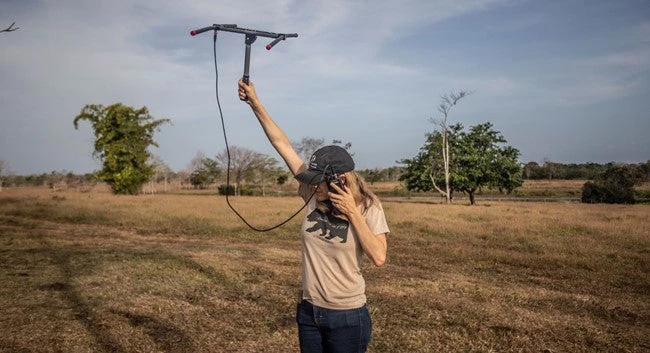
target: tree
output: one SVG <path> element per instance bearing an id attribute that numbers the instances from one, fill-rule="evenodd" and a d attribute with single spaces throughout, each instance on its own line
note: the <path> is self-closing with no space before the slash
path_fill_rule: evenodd
<path id="1" fill-rule="evenodd" d="M 540 179 L 540 175 L 542 174 L 542 169 L 537 162 L 532 161 L 527 163 L 526 163 L 524 167 L 523 168 L 524 177 L 527 179 Z"/>
<path id="2" fill-rule="evenodd" d="M 315 151 L 324 146 L 324 138 L 319 139 L 308 137 L 303 137 L 300 142 L 294 142 L 293 144 L 296 151 L 303 159 L 304 161 L 308 161 L 311 156 Z"/>
<path id="3" fill-rule="evenodd" d="M 351 152 L 352 143 L 350 142 L 343 144 L 342 140 L 334 139 L 332 141 L 332 145 L 337 145 L 343 148 L 352 156 L 354 156 L 354 154 L 355 153 Z"/>
<path id="4" fill-rule="evenodd" d="M 455 162 L 455 168 L 451 176 L 455 190 L 467 193 L 469 197 L 471 205 L 475 204 L 475 192 L 484 187 L 488 187 L 509 193 L 523 184 L 520 166 L 518 162 L 519 151 L 511 146 L 499 146 L 507 142 L 500 132 L 492 129 L 493 125 L 489 122 L 471 127 L 469 132 L 460 132 L 452 142 Z"/>
<path id="5" fill-rule="evenodd" d="M 0 33 L 3 32 L 11 32 L 16 30 L 20 28 L 21 27 L 12 28 L 15 24 L 15 22 L 13 22 L 8 28 L 1 30 L 0 29 Z"/>
<path id="6" fill-rule="evenodd" d="M 204 159 L 207 158 L 204 152 L 200 151 L 198 151 L 195 156 L 186 167 L 184 170 L 186 173 L 190 174 L 201 167 L 203 164 Z"/>
<path id="7" fill-rule="evenodd" d="M 376 168 L 372 170 L 367 170 L 364 177 L 366 181 L 370 183 L 372 185 L 376 182 L 380 181 L 382 176 L 381 174 L 382 172 L 377 168 Z"/>
<path id="8" fill-rule="evenodd" d="M 442 101 L 437 110 L 442 114 L 442 118 L 438 120 L 430 119 L 436 124 L 440 126 L 440 133 L 442 137 L 440 144 L 441 146 L 440 152 L 442 157 L 442 165 L 444 169 L 445 190 L 440 189 L 436 184 L 435 187 L 446 199 L 447 203 L 451 204 L 451 196 L 450 177 L 451 173 L 450 164 L 450 153 L 449 134 L 448 117 L 451 110 L 457 103 L 457 102 L 471 93 L 467 91 L 462 90 L 458 93 L 452 92 L 448 95 L 444 95 L 441 97 Z M 431 176 L 432 181 L 435 179 Z"/>
<path id="9" fill-rule="evenodd" d="M 400 177 L 409 191 L 428 191 L 434 189 L 444 196 L 448 202 L 452 200 L 454 191 L 466 192 L 469 196 L 471 205 L 475 203 L 475 192 L 485 187 L 494 188 L 502 192 L 510 192 L 523 183 L 521 176 L 521 168 L 517 160 L 520 151 L 510 146 L 501 146 L 507 142 L 500 133 L 492 129 L 492 124 L 488 122 L 471 127 L 469 132 L 464 132 L 462 124 L 448 125 L 447 140 L 449 144 L 449 155 L 447 162 L 450 174 L 446 176 L 445 160 L 442 155 L 438 153 L 440 144 L 443 139 L 443 134 L 439 131 L 427 134 L 427 141 L 415 158 L 403 160 L 399 162 L 406 165 Z M 443 191 L 436 185 L 449 178 L 449 189 Z"/>
<path id="10" fill-rule="evenodd" d="M 405 181 L 407 190 L 416 191 L 428 191 L 433 189 L 437 191 L 450 203 L 453 198 L 453 188 L 451 184 L 451 175 L 447 176 L 446 172 L 454 168 L 453 154 L 450 154 L 446 168 L 445 165 L 445 157 L 440 152 L 440 145 L 447 144 L 451 147 L 453 146 L 450 142 L 462 129 L 462 125 L 455 124 L 451 126 L 447 126 L 447 141 L 446 143 L 442 132 L 438 131 L 434 131 L 425 135 L 427 139 L 423 147 L 421 147 L 417 156 L 412 159 L 404 159 L 397 162 L 406 166 L 399 178 L 400 181 Z M 446 184 L 448 179 L 450 184 L 446 190 L 442 190 L 438 185 Z"/>
<path id="11" fill-rule="evenodd" d="M 556 163 L 546 158 L 544 160 L 543 167 L 549 180 L 551 180 L 558 177 L 560 168 L 561 167 L 559 163 Z"/>
<path id="12" fill-rule="evenodd" d="M 432 189 L 433 185 L 429 177 L 429 173 L 427 172 L 429 164 L 429 155 L 422 147 L 420 151 L 415 157 L 408 159 L 403 159 L 396 162 L 405 165 L 403 172 L 400 176 L 399 180 L 404 182 L 406 189 L 410 191 L 427 191 Z"/>
<path id="13" fill-rule="evenodd" d="M 255 158 L 251 164 L 249 170 L 245 175 L 246 179 L 252 183 L 260 186 L 261 190 L 262 196 L 266 196 L 266 185 L 277 184 L 278 178 L 282 175 L 286 175 L 286 171 L 278 166 L 277 167 L 278 161 L 270 156 L 259 153 Z"/>
<path id="14" fill-rule="evenodd" d="M 207 157 L 202 151 L 198 151 L 195 156 L 185 168 L 180 172 L 181 176 L 181 185 L 186 185 L 184 184 L 189 183 L 194 188 L 198 187 L 192 183 L 191 178 L 192 173 L 194 173 L 202 164 L 202 160 Z"/>
<path id="15" fill-rule="evenodd" d="M 154 173 L 153 167 L 148 162 L 151 155 L 148 150 L 149 146 L 158 146 L 153 139 L 154 132 L 159 131 L 161 124 L 170 123 L 169 119 L 154 120 L 145 107 L 136 109 L 117 103 L 106 107 L 99 105 L 86 105 L 73 121 L 75 129 L 78 129 L 78 123 L 82 120 L 89 121 L 94 131 L 95 139 L 93 156 L 103 162 L 103 168 L 96 175 L 98 179 L 107 183 L 115 194 L 136 194 L 144 183 L 148 181 Z"/>
<path id="16" fill-rule="evenodd" d="M 216 160 L 225 170 L 228 166 L 228 162 L 230 159 L 230 170 L 235 174 L 235 195 L 241 195 L 241 183 L 247 176 L 247 174 L 252 172 L 252 169 L 259 160 L 265 156 L 260 153 L 246 148 L 235 146 L 230 146 L 228 155 L 228 150 L 225 150 L 216 156 Z"/>
<path id="17" fill-rule="evenodd" d="M 149 164 L 153 167 L 154 171 L 154 176 L 153 174 L 152 180 L 156 182 L 163 182 L 167 183 L 169 179 L 171 174 L 173 174 L 173 170 L 164 162 L 160 156 L 153 154 L 150 159 Z"/>
<path id="18" fill-rule="evenodd" d="M 167 188 L 170 175 L 173 173 L 172 169 L 164 162 L 160 156 L 156 155 L 151 155 L 148 164 L 153 168 L 153 174 L 149 180 L 150 187 L 151 193 L 155 193 L 155 183 L 164 182 L 164 192 L 168 191 Z"/>
<path id="19" fill-rule="evenodd" d="M 190 183 L 196 188 L 205 189 L 211 184 L 215 182 L 220 175 L 221 171 L 218 167 L 217 161 L 213 159 L 207 157 L 203 157 L 200 161 L 197 167 L 190 175 Z"/>
<path id="20" fill-rule="evenodd" d="M 308 161 L 315 151 L 324 146 L 325 141 L 324 137 L 319 139 L 309 137 L 305 137 L 299 142 L 294 142 L 292 143 L 297 153 L 302 157 L 304 161 Z M 342 140 L 334 139 L 332 141 L 332 145 L 338 145 L 345 149 L 353 156 L 354 154 L 350 152 L 352 144 L 353 143 L 349 142 L 343 144 Z"/>

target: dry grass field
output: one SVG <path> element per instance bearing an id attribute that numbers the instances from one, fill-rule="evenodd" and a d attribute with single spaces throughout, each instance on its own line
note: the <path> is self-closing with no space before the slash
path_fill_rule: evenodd
<path id="1" fill-rule="evenodd" d="M 294 314 L 300 287 L 299 219 L 269 233 L 256 233 L 244 227 L 219 196 L 161 194 L 118 197 L 107 193 L 9 188 L 0 192 L 0 352 L 298 352 Z M 369 352 L 650 352 L 650 205 L 593 205 L 553 203 L 481 202 L 476 206 L 392 202 L 385 200 L 384 205 L 391 229 L 388 264 L 374 269 L 368 262 L 364 268 L 375 331 Z M 239 197 L 231 201 L 257 226 L 267 226 L 281 221 L 301 206 L 299 198 L 269 197 Z"/>

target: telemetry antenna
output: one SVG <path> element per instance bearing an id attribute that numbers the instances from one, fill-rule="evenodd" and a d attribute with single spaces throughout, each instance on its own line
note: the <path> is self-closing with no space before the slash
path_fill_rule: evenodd
<path id="1" fill-rule="evenodd" d="M 245 34 L 245 56 L 243 80 L 244 83 L 248 84 L 249 78 L 251 44 L 254 43 L 258 36 L 263 37 L 274 38 L 274 40 L 266 46 L 267 51 L 271 49 L 282 40 L 293 37 L 298 37 L 298 33 L 277 33 L 255 30 L 237 27 L 237 24 L 215 24 L 211 26 L 193 30 L 189 33 L 193 36 L 207 31 L 214 30 L 214 35 L 216 36 L 217 31 L 222 31 Z"/>

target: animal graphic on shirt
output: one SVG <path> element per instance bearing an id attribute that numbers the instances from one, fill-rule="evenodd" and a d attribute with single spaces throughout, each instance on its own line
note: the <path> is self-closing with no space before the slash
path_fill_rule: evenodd
<path id="1" fill-rule="evenodd" d="M 311 222 L 317 222 L 305 231 L 310 232 L 314 232 L 320 230 L 321 234 L 318 235 L 325 237 L 325 239 L 330 240 L 336 237 L 342 238 L 341 239 L 340 243 L 346 243 L 349 225 L 349 222 L 334 216 L 329 213 L 324 213 L 317 209 L 308 215 L 307 220 Z"/>

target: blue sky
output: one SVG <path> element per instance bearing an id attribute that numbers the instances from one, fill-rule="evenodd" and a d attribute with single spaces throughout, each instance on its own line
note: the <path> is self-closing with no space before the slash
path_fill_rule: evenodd
<path id="1" fill-rule="evenodd" d="M 225 149 L 215 97 L 211 33 L 190 37 L 189 30 L 217 23 L 234 23 L 245 28 L 299 34 L 299 38 L 282 42 L 269 52 L 263 48 L 270 40 L 259 38 L 252 50 L 251 78 L 270 113 L 293 141 L 308 137 L 351 141 L 358 168 L 389 167 L 397 160 L 414 156 L 425 141 L 425 133 L 435 128 L 429 118 L 439 118 L 440 95 L 464 89 L 475 92 L 455 106 L 449 120 L 469 126 L 490 121 L 521 154 L 521 162 L 550 160 L 565 163 L 598 162 L 643 162 L 650 159 L 650 144 L 647 137 L 650 126 L 650 0 L 578 0 L 550 1 L 502 0 L 448 0 L 342 1 L 338 0 L 162 1 L 0 0 L 0 27 L 7 28 L 13 21 L 20 30 L 0 35 L 0 160 L 5 161 L 6 171 L 22 174 L 56 171 L 90 172 L 100 166 L 92 157 L 93 133 L 86 122 L 76 131 L 71 123 L 84 105 L 122 103 L 136 107 L 147 106 L 154 117 L 173 120 L 155 136 L 160 147 L 151 150 L 176 171 L 184 169 L 198 152 L 211 156 Z M 220 33 L 217 46 L 220 75 L 220 96 L 230 143 L 276 157 L 249 108 L 236 97 L 236 82 L 243 73 L 244 39 L 240 34 Z"/>

